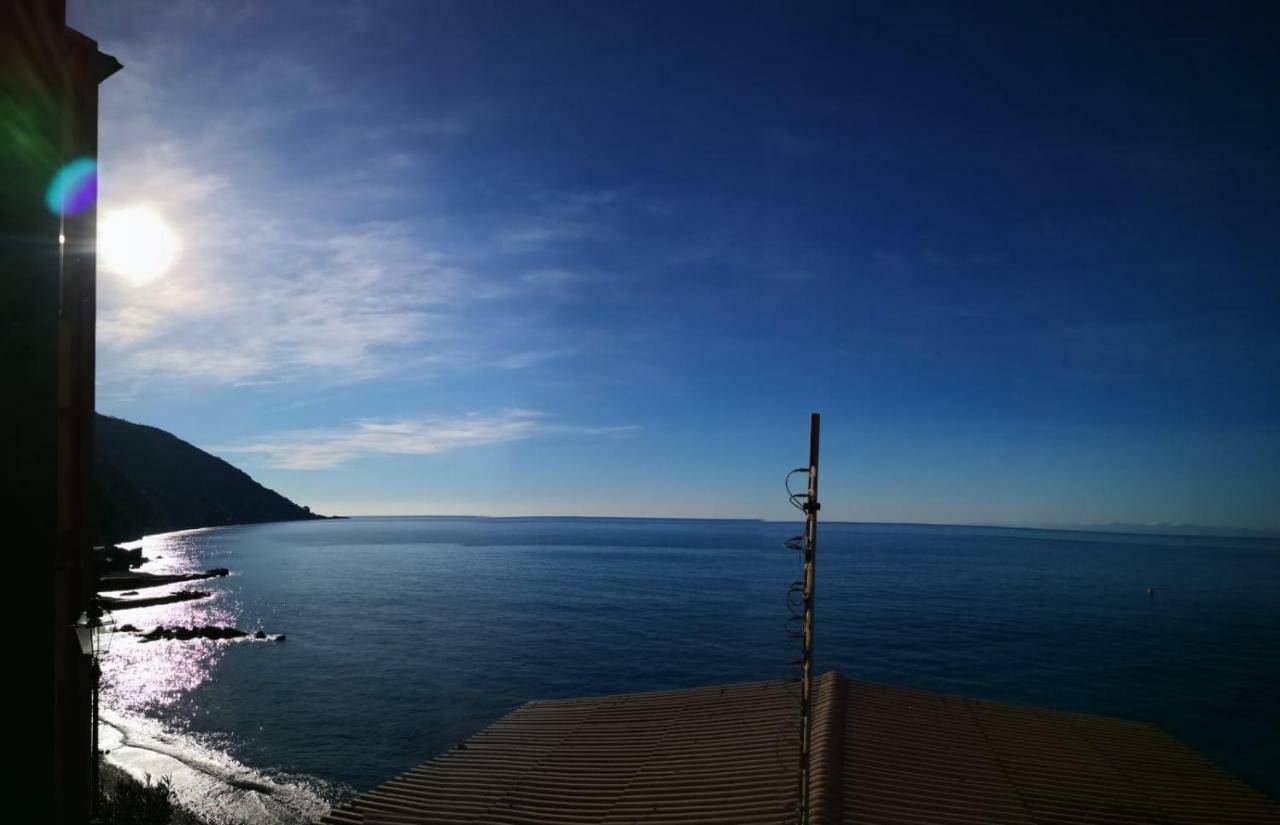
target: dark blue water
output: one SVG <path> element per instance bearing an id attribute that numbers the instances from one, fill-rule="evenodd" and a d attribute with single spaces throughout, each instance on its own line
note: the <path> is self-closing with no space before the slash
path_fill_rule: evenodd
<path id="1" fill-rule="evenodd" d="M 792 652 L 784 630 L 786 586 L 799 574 L 799 559 L 780 544 L 799 527 L 780 523 L 673 520 L 370 518 L 228 528 L 149 539 L 146 554 L 164 556 L 152 568 L 227 566 L 236 574 L 210 583 L 214 599 L 121 616 L 140 625 L 213 621 L 288 634 L 283 644 L 167 643 L 124 646 L 108 665 L 108 704 L 125 711 L 150 715 L 266 772 L 316 776 L 342 791 L 363 790 L 432 756 L 529 699 L 594 695 L 792 676 Z M 817 662 L 855 677 L 985 698 L 1154 721 L 1274 797 L 1280 795 L 1280 543 L 1273 540 L 1130 536 L 1042 531 L 825 524 L 820 527 L 817 609 Z"/>

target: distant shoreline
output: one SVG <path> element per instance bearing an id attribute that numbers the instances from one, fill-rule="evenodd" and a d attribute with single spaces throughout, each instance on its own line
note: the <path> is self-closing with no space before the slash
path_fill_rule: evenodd
<path id="1" fill-rule="evenodd" d="M 163 536 L 195 531 L 268 524 L 307 522 L 321 520 L 344 520 L 352 517 L 341 515 L 326 515 L 312 514 L 307 517 L 258 521 L 234 522 L 221 524 L 199 525 L 177 528 L 149 533 L 130 539 L 105 542 L 105 544 L 112 544 L 121 546 L 134 545 L 150 537 Z"/>

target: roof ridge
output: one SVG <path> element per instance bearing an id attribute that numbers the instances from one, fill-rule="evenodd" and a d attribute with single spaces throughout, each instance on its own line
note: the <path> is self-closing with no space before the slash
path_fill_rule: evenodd
<path id="1" fill-rule="evenodd" d="M 844 736 L 847 706 L 848 679 L 837 671 L 829 671 L 819 677 L 814 712 L 814 727 L 811 741 L 809 791 L 810 804 L 809 825 L 840 825 L 843 821 L 843 772 Z"/>

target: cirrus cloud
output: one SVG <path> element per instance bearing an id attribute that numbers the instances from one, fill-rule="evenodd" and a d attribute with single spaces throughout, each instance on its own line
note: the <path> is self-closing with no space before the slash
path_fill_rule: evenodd
<path id="1" fill-rule="evenodd" d="M 328 469 L 362 457 L 382 455 L 428 455 L 463 448 L 519 441 L 550 434 L 612 435 L 636 430 L 633 426 L 588 427 L 553 423 L 546 414 L 535 410 L 515 409 L 491 415 L 476 414 L 382 421 L 360 420 L 343 427 L 305 429 L 282 432 L 214 449 L 219 452 L 259 455 L 272 469 L 313 470 Z"/>

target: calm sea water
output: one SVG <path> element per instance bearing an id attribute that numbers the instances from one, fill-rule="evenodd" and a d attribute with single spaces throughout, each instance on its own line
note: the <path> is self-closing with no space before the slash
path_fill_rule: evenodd
<path id="1" fill-rule="evenodd" d="M 121 612 L 117 619 L 148 629 L 157 624 L 226 624 L 287 634 L 287 642 L 141 642 L 120 633 L 104 665 L 105 745 L 116 749 L 111 758 L 132 770 L 172 774 L 197 807 L 254 823 L 313 817 L 328 801 L 371 786 L 421 762 L 530 699 L 583 696 L 794 676 L 785 626 L 785 587 L 800 573 L 797 554 L 780 546 L 798 525 L 744 521 L 575 519 L 363 518 L 222 528 L 147 538 L 152 571 L 229 567 L 234 575 L 194 585 L 215 594 L 203 601 Z M 1162 537 L 1023 530 L 823 524 L 820 529 L 816 648 L 819 670 L 838 669 L 850 676 L 997 700 L 1151 720 L 1275 797 L 1280 789 L 1280 541 Z"/>

